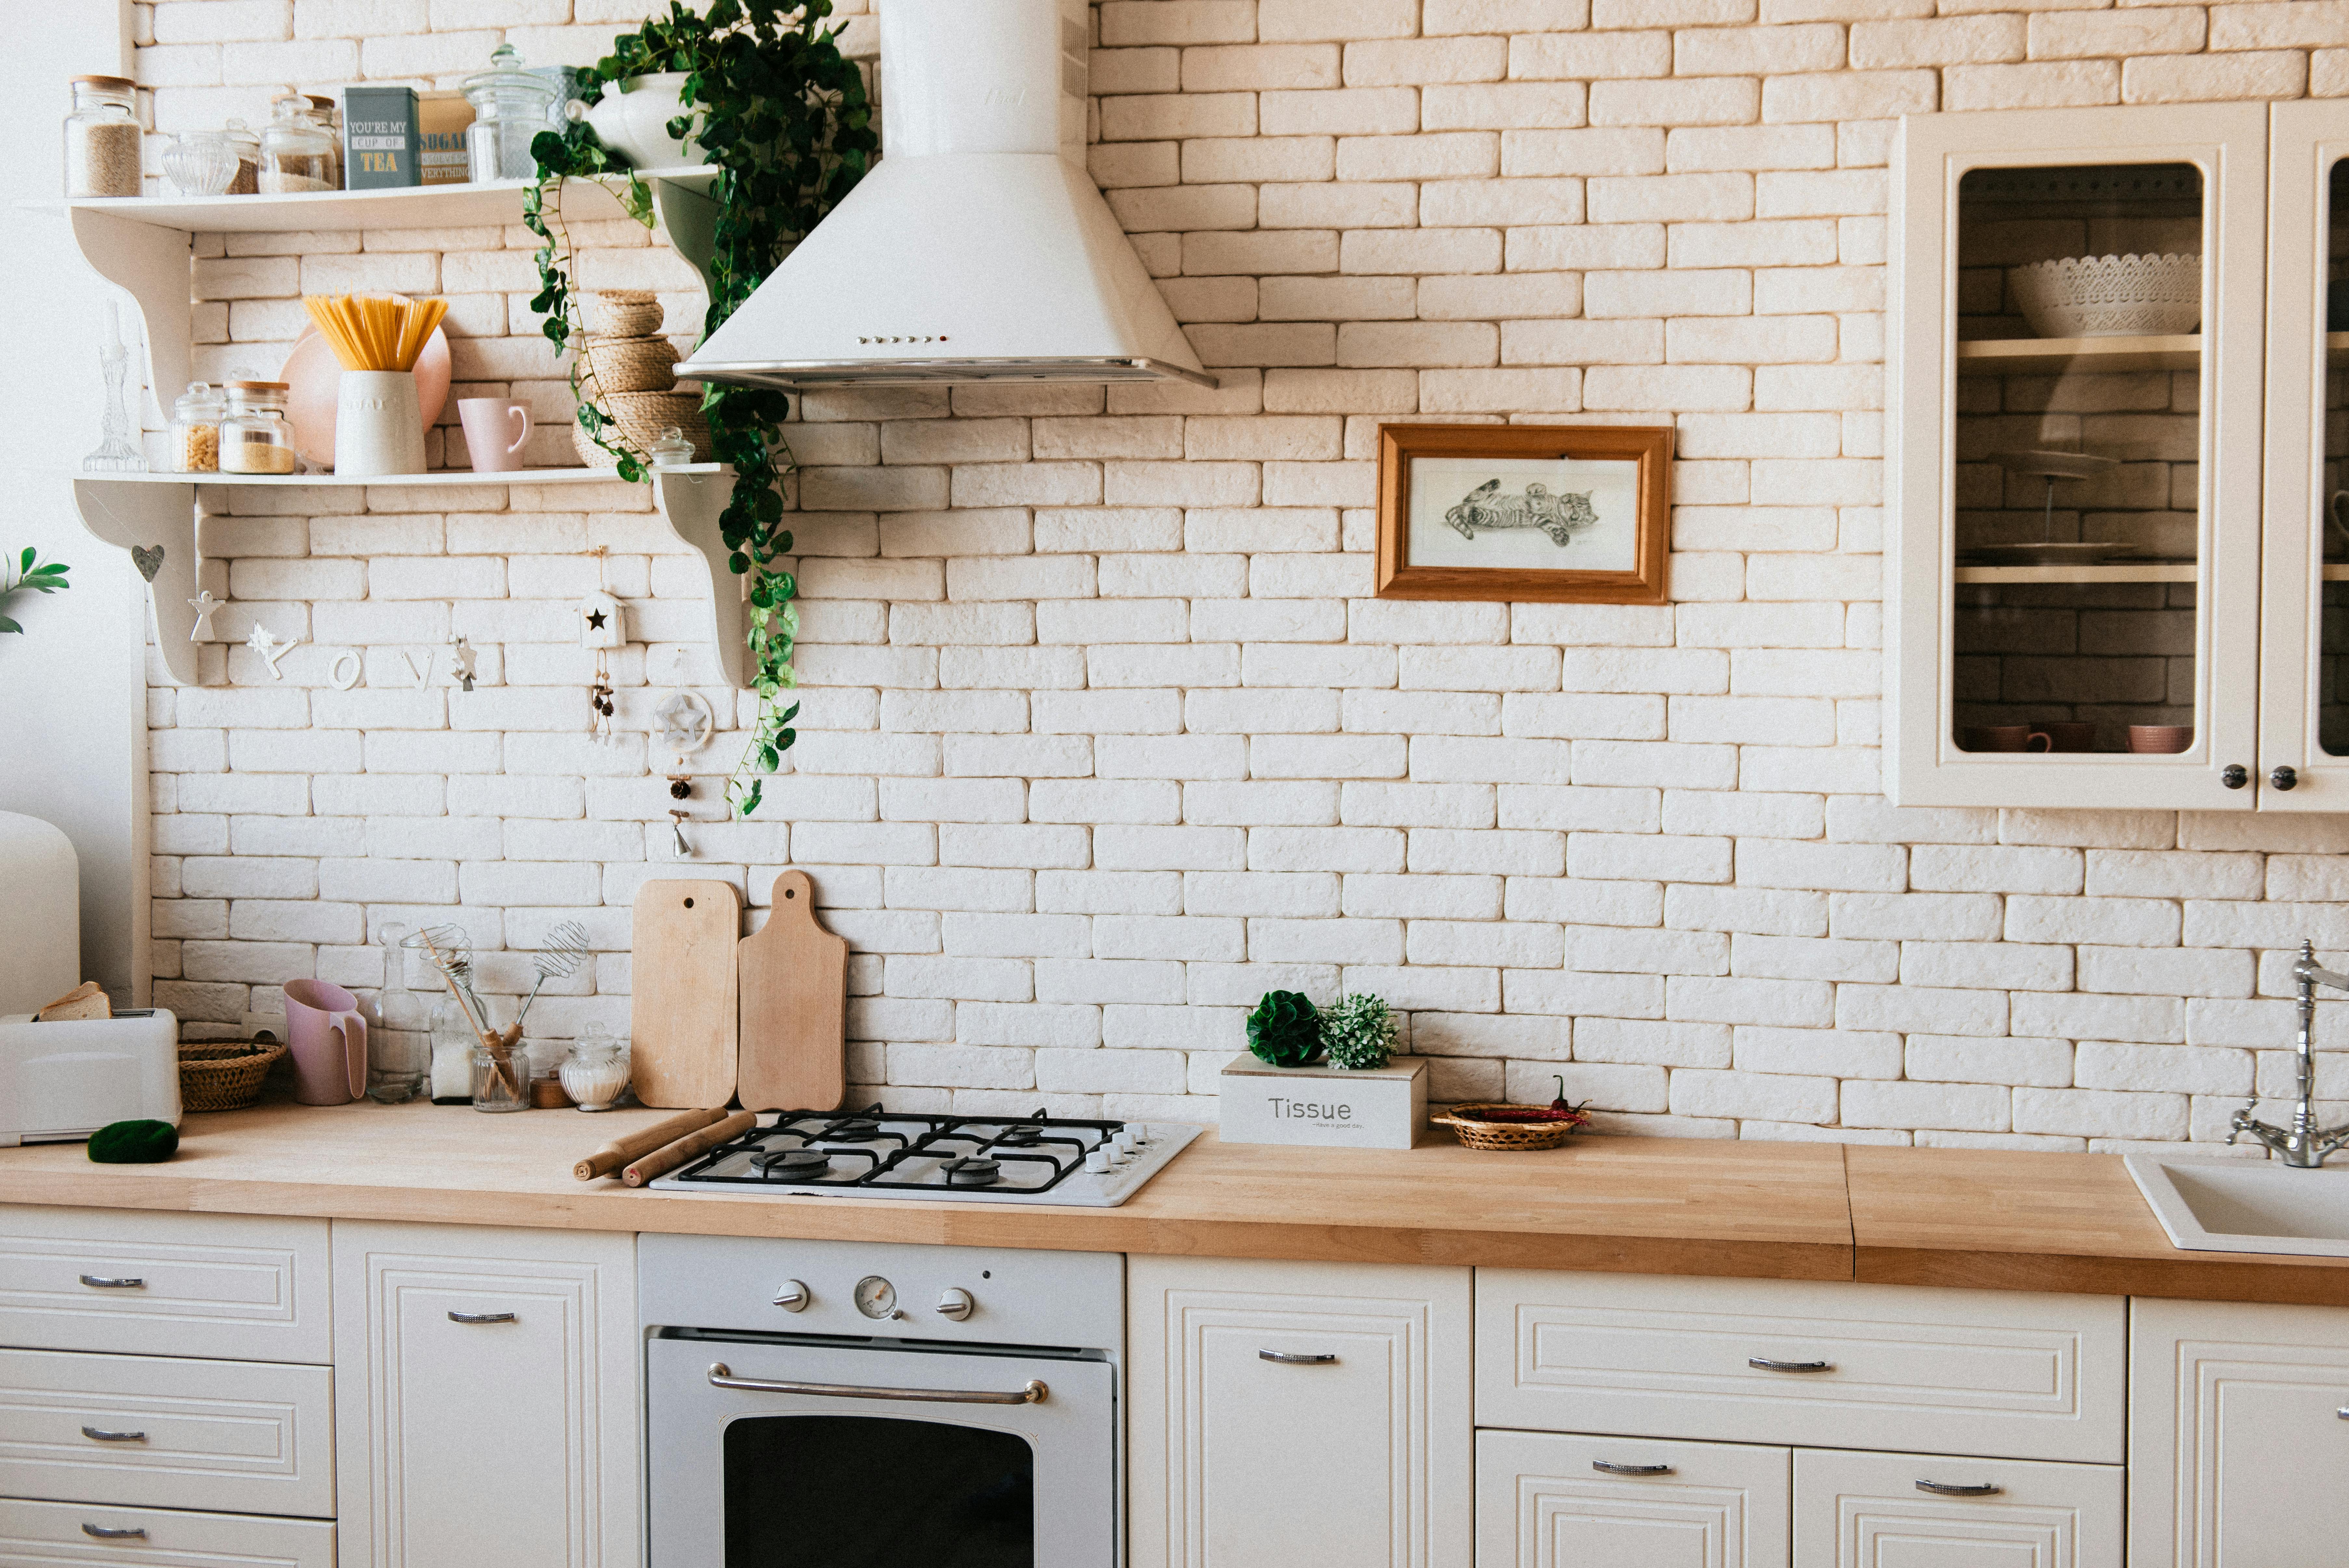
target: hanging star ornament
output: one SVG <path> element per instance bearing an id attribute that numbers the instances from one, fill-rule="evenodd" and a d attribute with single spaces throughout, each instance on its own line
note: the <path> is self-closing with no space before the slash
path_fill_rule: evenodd
<path id="1" fill-rule="evenodd" d="M 281 640 L 263 624 L 256 622 L 245 646 L 264 659 L 270 670 L 273 679 L 283 680 L 285 676 L 278 664 L 286 650 L 300 641 L 299 637 Z"/>

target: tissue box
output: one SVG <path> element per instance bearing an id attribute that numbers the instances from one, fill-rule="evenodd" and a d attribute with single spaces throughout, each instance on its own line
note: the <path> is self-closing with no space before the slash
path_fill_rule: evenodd
<path id="1" fill-rule="evenodd" d="M 1401 1058 L 1375 1070 L 1340 1070 L 1322 1064 L 1296 1068 L 1274 1067 L 1252 1054 L 1240 1054 L 1223 1068 L 1219 1080 L 1221 1142 L 1410 1149 L 1426 1122 L 1427 1062 L 1422 1058 Z"/>

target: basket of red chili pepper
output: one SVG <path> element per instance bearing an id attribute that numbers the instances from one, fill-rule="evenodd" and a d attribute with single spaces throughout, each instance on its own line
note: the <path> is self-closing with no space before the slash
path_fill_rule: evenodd
<path id="1" fill-rule="evenodd" d="M 1453 1127 L 1464 1147 L 1491 1151 L 1521 1151 L 1557 1147 L 1589 1121 L 1587 1106 L 1574 1106 L 1564 1096 L 1562 1077 L 1557 1077 L 1560 1094 L 1548 1106 L 1487 1102 L 1456 1105 L 1448 1115 L 1431 1118 L 1437 1125 Z"/>

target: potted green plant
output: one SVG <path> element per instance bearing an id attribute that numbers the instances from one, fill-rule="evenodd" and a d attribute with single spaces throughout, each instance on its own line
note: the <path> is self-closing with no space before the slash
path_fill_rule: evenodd
<path id="1" fill-rule="evenodd" d="M 5 607 L 11 598 L 23 594 L 37 592 L 44 595 L 71 587 L 66 576 L 70 567 L 61 563 L 37 564 L 37 549 L 26 546 L 13 568 L 4 555 L 0 555 L 0 607 Z M 0 634 L 24 632 L 21 623 L 0 612 Z"/>
<path id="2" fill-rule="evenodd" d="M 878 145 L 862 72 L 837 49 L 838 26 L 823 27 L 833 0 L 715 0 L 698 14 L 672 0 L 667 14 L 615 39 L 613 53 L 577 77 L 585 115 L 534 141 L 539 182 L 525 197 L 525 223 L 539 237 L 540 293 L 532 301 L 558 355 L 580 337 L 574 251 L 560 213 L 564 181 L 586 177 L 606 183 L 637 222 L 652 226 L 652 201 L 633 161 L 597 135 L 598 107 L 608 88 L 663 89 L 648 78 L 677 75 L 678 114 L 663 126 L 667 140 L 694 138 L 718 173 L 711 297 L 702 331 L 715 331 L 864 174 Z M 750 576 L 748 641 L 759 708 L 743 753 L 725 788 L 730 805 L 746 817 L 761 805 L 763 781 L 794 741 L 792 657 L 797 623 L 794 576 L 776 564 L 792 549 L 781 486 L 793 462 L 781 431 L 789 396 L 771 389 L 710 384 L 702 402 L 717 460 L 733 466 L 737 483 L 719 523 L 734 574 Z M 630 449 L 595 397 L 581 397 L 578 422 L 631 482 L 647 477 L 647 454 Z M 574 357 L 572 388 L 583 390 Z M 671 157 L 663 141 L 657 162 Z"/>

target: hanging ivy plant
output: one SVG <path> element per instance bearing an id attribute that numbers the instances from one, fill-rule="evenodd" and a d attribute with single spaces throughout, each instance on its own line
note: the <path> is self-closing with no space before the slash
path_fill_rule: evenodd
<path id="1" fill-rule="evenodd" d="M 864 173 L 878 145 L 862 74 L 836 47 L 838 27 L 822 28 L 833 0 L 716 0 L 700 15 L 672 0 L 667 13 L 616 39 L 612 54 L 578 76 L 580 94 L 594 104 L 606 85 L 646 74 L 687 72 L 680 100 L 689 112 L 667 122 L 670 136 L 696 135 L 718 171 L 711 292 L 703 334 L 714 332 Z M 726 786 L 727 800 L 745 817 L 761 805 L 764 780 L 795 740 L 792 655 L 797 625 L 794 576 L 775 564 L 793 548 L 783 521 L 782 481 L 794 465 L 781 429 L 790 406 L 781 390 L 710 383 L 703 396 L 715 456 L 738 474 L 720 524 L 732 573 L 750 576 L 748 642 L 759 709 L 743 753 Z M 525 222 L 543 243 L 537 255 L 541 289 L 533 303 L 558 355 L 580 340 L 574 249 L 561 216 L 561 184 L 570 177 L 599 180 L 648 228 L 653 219 L 649 190 L 582 121 L 533 141 L 539 181 L 525 201 Z M 631 482 L 647 477 L 647 456 L 628 448 L 606 410 L 582 396 L 578 422 Z M 577 358 L 573 360 L 572 389 L 583 392 Z"/>

